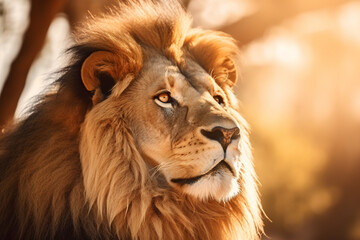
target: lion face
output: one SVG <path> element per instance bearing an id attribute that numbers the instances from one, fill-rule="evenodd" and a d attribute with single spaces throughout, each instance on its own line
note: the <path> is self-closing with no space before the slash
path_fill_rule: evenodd
<path id="1" fill-rule="evenodd" d="M 239 144 L 241 136 L 239 123 L 230 113 L 231 106 L 226 94 L 210 75 L 195 62 L 187 58 L 188 67 L 181 69 L 161 55 L 151 57 L 145 62 L 139 76 L 119 98 L 132 99 L 128 105 L 132 111 L 128 116 L 132 126 L 132 131 L 141 155 L 151 167 L 155 167 L 165 178 L 168 184 L 179 191 L 186 193 L 203 200 L 210 198 L 220 201 L 226 201 L 238 193 L 239 189 L 238 179 L 241 166 Z"/>
<path id="2" fill-rule="evenodd" d="M 145 21 L 155 23 L 153 28 L 135 28 L 128 26 L 129 35 L 116 34 L 106 43 L 110 46 L 102 50 L 93 52 L 87 57 L 82 66 L 81 77 L 87 91 L 95 93 L 92 98 L 94 106 L 86 117 L 84 126 L 90 125 L 93 130 L 84 130 L 84 138 L 92 138 L 102 127 L 101 122 L 112 124 L 121 120 L 125 122 L 123 126 L 130 132 L 126 136 L 131 135 L 136 145 L 132 153 L 136 151 L 146 165 L 147 173 L 161 182 L 161 187 L 166 181 L 166 186 L 201 200 L 214 199 L 220 202 L 229 200 L 238 193 L 244 182 L 240 172 L 247 167 L 243 167 L 245 161 L 250 162 L 250 157 L 246 156 L 246 161 L 240 160 L 241 156 L 249 153 L 247 135 L 242 119 L 234 109 L 233 97 L 231 90 L 237 79 L 236 59 L 238 55 L 238 49 L 232 38 L 220 33 L 195 29 L 190 30 L 186 19 L 180 18 L 170 24 L 165 21 Z M 82 141 L 84 147 L 82 161 L 91 159 L 91 164 L 98 164 L 96 159 L 105 158 L 90 148 L 87 155 L 86 141 Z M 96 173 L 92 177 L 83 171 L 91 189 L 91 182 L 98 181 Z M 119 139 L 125 134 L 121 131 L 115 139 Z M 118 148 L 107 151 L 114 153 Z M 109 132 L 104 125 L 103 132 Z M 110 147 L 112 139 L 108 139 Z M 100 147 L 97 151 L 103 151 Z"/>

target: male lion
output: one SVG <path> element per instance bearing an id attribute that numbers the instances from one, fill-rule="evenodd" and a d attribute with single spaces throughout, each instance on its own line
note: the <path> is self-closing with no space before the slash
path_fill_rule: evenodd
<path id="1" fill-rule="evenodd" d="M 0 142 L 0 239 L 227 239 L 257 239 L 262 230 L 261 211 L 258 199 L 246 124 L 236 110 L 237 104 L 231 89 L 237 78 L 236 62 L 238 50 L 232 38 L 222 33 L 190 28 L 191 20 L 176 1 L 165 1 L 160 2 L 144 1 L 123 4 L 105 16 L 90 19 L 77 33 L 77 44 L 70 49 L 72 61 L 55 83 L 54 89 L 43 96 L 27 117 L 6 131 Z"/>

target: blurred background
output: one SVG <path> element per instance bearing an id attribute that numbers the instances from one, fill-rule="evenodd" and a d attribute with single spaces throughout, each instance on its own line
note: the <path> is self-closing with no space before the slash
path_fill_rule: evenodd
<path id="1" fill-rule="evenodd" d="M 184 2 L 194 19 L 194 26 L 225 31 L 237 39 L 242 52 L 242 78 L 234 90 L 241 101 L 241 112 L 251 125 L 251 138 L 253 146 L 255 167 L 261 183 L 260 190 L 263 207 L 268 217 L 265 221 L 265 231 L 269 238 L 275 240 L 360 240 L 360 1 L 338 0 L 191 0 Z M 34 95 L 44 90 L 52 80 L 48 76 L 66 62 L 64 51 L 72 42 L 70 33 L 77 21 L 81 20 L 87 11 L 96 12 L 112 1 L 90 0 L 0 0 L 0 88 L 4 86 L 12 63 L 25 58 L 21 54 L 31 54 L 29 66 L 25 71 L 26 84 L 15 114 L 21 118 Z M 49 22 L 49 26 L 42 27 L 35 23 L 33 29 L 42 29 L 44 37 L 39 44 L 21 47 L 23 38 L 36 42 L 33 37 L 35 30 L 25 32 L 32 27 L 29 15 L 40 16 L 40 22 Z M 31 5 L 43 10 L 36 14 L 31 14 Z"/>

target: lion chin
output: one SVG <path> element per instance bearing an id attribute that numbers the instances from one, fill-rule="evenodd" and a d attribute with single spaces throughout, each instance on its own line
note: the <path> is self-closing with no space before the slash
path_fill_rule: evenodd
<path id="1" fill-rule="evenodd" d="M 226 202 L 239 193 L 239 185 L 236 179 L 230 173 L 225 170 L 220 169 L 203 177 L 195 182 L 196 183 L 186 184 L 183 188 L 184 192 L 204 201 L 210 198 L 214 199 L 220 202 Z"/>
<path id="2" fill-rule="evenodd" d="M 150 239 L 220 239 L 259 239 L 262 232 L 261 205 L 259 201 L 246 122 L 237 111 L 237 101 L 232 89 L 238 78 L 238 48 L 234 40 L 224 33 L 191 28 L 191 20 L 177 1 L 154 1 L 136 0 L 121 4 L 103 15 L 90 18 L 75 33 L 76 44 L 68 50 L 72 58 L 53 85 L 53 89 L 40 98 L 26 117 L 9 127 L 0 138 L 0 235 L 2 239 Z"/>

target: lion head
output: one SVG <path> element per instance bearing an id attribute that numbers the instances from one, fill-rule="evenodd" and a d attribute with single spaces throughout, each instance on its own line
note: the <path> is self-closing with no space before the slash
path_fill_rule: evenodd
<path id="1" fill-rule="evenodd" d="M 73 60 L 56 83 L 56 93 L 47 94 L 28 117 L 7 133 L 1 140 L 0 163 L 3 167 L 0 185 L 0 211 L 5 217 L 0 221 L 1 233 L 9 238 L 61 238 L 65 236 L 106 239 L 110 238 L 131 239 L 256 239 L 261 229 L 261 219 L 246 123 L 237 111 L 237 102 L 232 90 L 238 76 L 237 62 L 238 48 L 231 37 L 222 33 L 191 28 L 191 20 L 177 2 L 158 2 L 140 2 L 123 4 L 106 15 L 88 20 L 76 34 L 77 44 L 71 49 Z M 9 220 L 14 227 L 8 227 Z"/>

